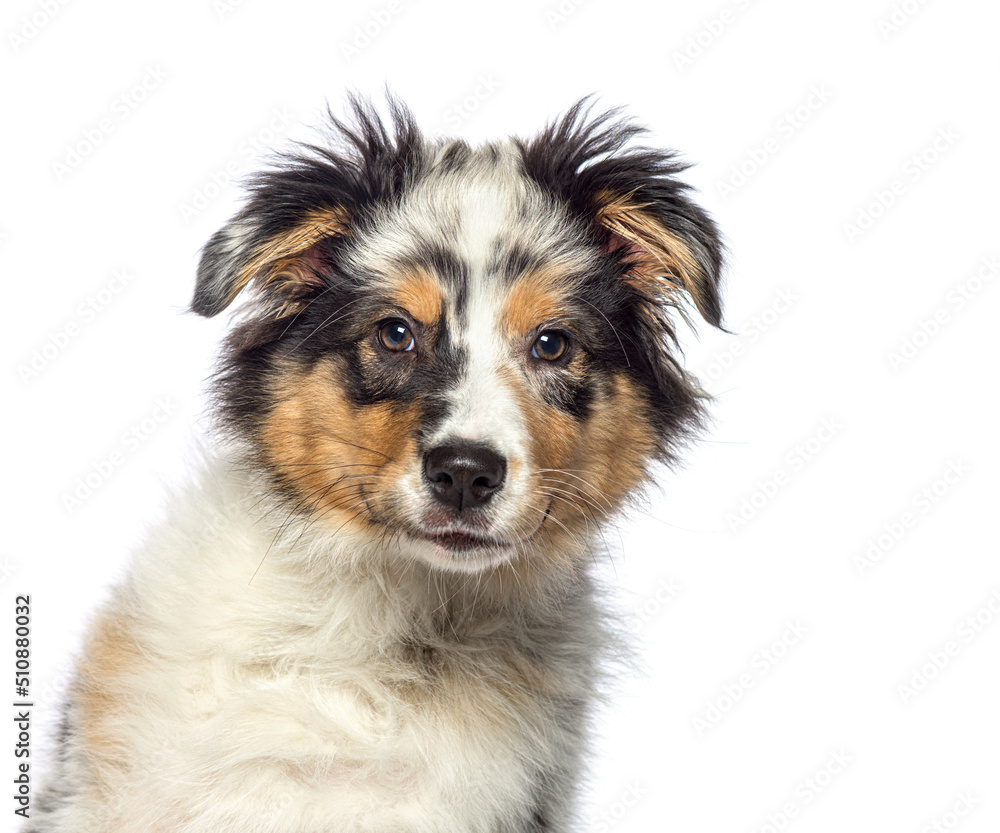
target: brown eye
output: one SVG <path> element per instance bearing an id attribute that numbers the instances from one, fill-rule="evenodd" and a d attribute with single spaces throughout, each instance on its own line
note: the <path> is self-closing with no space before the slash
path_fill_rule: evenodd
<path id="1" fill-rule="evenodd" d="M 381 344 L 387 349 L 394 352 L 403 352 L 412 351 L 415 347 L 415 340 L 408 326 L 400 320 L 393 320 L 383 323 L 378 332 L 378 337 Z"/>
<path id="2" fill-rule="evenodd" d="M 558 331 L 550 330 L 541 333 L 536 339 L 532 347 L 531 353 L 534 357 L 548 361 L 554 361 L 563 356 L 568 345 L 567 337 Z"/>

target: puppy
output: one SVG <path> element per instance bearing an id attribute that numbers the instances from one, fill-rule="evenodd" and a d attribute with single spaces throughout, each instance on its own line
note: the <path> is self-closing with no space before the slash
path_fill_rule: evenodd
<path id="1" fill-rule="evenodd" d="M 248 203 L 204 248 L 191 309 L 210 317 L 243 300 L 216 378 L 219 449 L 140 552 L 127 579 L 90 627 L 65 711 L 58 761 L 32 811 L 27 833 L 546 833 L 571 829 L 589 714 L 611 629 L 590 575 L 604 524 L 648 483 L 658 463 L 669 463 L 702 420 L 704 396 L 674 355 L 674 316 L 688 305 L 719 326 L 721 247 L 716 227 L 676 176 L 684 169 L 672 153 L 633 146 L 639 128 L 579 103 L 529 142 L 514 138 L 480 147 L 423 138 L 406 108 L 391 100 L 384 120 L 370 104 L 354 99 L 350 120 L 332 120 L 332 145 L 304 147 L 250 182 Z"/>

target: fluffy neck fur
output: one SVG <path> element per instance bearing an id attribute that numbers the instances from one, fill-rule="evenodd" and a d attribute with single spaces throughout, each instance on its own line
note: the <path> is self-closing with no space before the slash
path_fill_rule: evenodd
<path id="1" fill-rule="evenodd" d="M 115 708 L 107 714 L 85 698 L 74 719 L 92 735 L 79 763 L 104 787 L 107 803 L 93 817 L 114 819 L 116 833 L 154 829 L 164 806 L 180 806 L 177 831 L 272 830 L 278 813 L 282 830 L 314 833 L 335 818 L 343 831 L 521 831 L 531 828 L 533 815 L 551 820 L 545 830 L 562 830 L 571 818 L 572 785 L 577 782 L 599 655 L 608 637 L 585 572 L 553 574 L 531 587 L 505 577 L 437 573 L 355 533 L 311 530 L 264 505 L 248 476 L 224 462 L 207 467 L 199 484 L 175 501 L 166 524 L 137 560 L 136 568 L 93 629 L 82 686 L 115 690 Z M 129 646 L 129 661 L 102 667 L 99 647 L 110 635 Z M 115 738 L 106 757 L 92 753 L 95 731 Z M 186 784 L 203 784 L 205 792 L 193 805 Z"/>

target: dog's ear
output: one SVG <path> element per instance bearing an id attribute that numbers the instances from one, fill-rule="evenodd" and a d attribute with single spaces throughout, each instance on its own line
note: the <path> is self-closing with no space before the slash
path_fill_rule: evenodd
<path id="1" fill-rule="evenodd" d="M 704 319 L 714 326 L 721 326 L 722 312 L 719 288 L 722 264 L 722 249 L 714 222 L 696 205 L 675 192 L 668 201 L 654 192 L 664 190 L 664 183 L 653 179 L 646 186 L 630 192 L 603 190 L 594 195 L 594 215 L 605 251 L 616 252 L 629 269 L 624 276 L 650 298 L 661 298 L 676 307 L 679 293 L 686 293 Z"/>
<path id="2" fill-rule="evenodd" d="M 591 119 L 588 99 L 582 100 L 530 142 L 521 146 L 527 172 L 567 202 L 572 212 L 587 223 L 600 242 L 603 252 L 616 252 L 625 268 L 624 274 L 647 298 L 676 307 L 686 295 L 709 323 L 721 327 L 720 280 L 723 262 L 723 248 L 717 227 L 708 214 L 689 198 L 690 187 L 676 177 L 688 167 L 671 152 L 627 145 L 632 138 L 646 131 L 628 122 L 618 121 L 618 110 L 611 110 Z"/>
<path id="3" fill-rule="evenodd" d="M 422 155 L 423 139 L 410 112 L 390 94 L 387 98 L 389 119 L 383 119 L 371 103 L 357 96 L 350 96 L 350 118 L 344 122 L 330 113 L 330 131 L 335 149 L 306 144 L 279 159 L 276 167 L 250 181 L 250 200 L 231 222 L 211 238 L 202 253 L 191 310 L 209 317 L 222 311 L 248 286 L 257 289 L 268 313 L 280 315 L 298 308 L 324 286 L 332 255 L 351 235 L 352 228 L 372 206 L 398 199 L 411 176 L 415 176 Z"/>
<path id="4" fill-rule="evenodd" d="M 244 288 L 252 285 L 278 314 L 295 308 L 324 285 L 322 274 L 325 250 L 334 242 L 350 233 L 348 211 L 339 205 L 298 214 L 290 211 L 287 199 L 258 188 L 256 196 L 245 209 L 211 238 L 202 251 L 191 310 L 207 317 L 216 315 L 230 305 Z M 284 207 L 285 217 L 278 213 Z"/>

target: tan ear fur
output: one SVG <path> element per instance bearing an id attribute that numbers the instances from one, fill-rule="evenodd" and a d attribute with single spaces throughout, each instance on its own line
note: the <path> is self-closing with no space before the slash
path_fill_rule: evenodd
<path id="1" fill-rule="evenodd" d="M 634 264 L 630 274 L 641 282 L 654 282 L 659 292 L 663 291 L 661 278 L 666 278 L 676 289 L 668 290 L 675 293 L 677 288 L 687 292 L 699 311 L 708 319 L 708 306 L 704 293 L 707 276 L 694 254 L 682 238 L 670 231 L 648 210 L 651 206 L 634 200 L 632 195 L 617 195 L 602 191 L 598 196 L 597 222 L 615 236 L 628 244 L 626 259 Z"/>
<path id="2" fill-rule="evenodd" d="M 298 226 L 260 246 L 249 262 L 242 268 L 233 285 L 226 303 L 230 304 L 248 284 L 255 281 L 259 288 L 281 288 L 287 293 L 291 290 L 289 300 L 281 309 L 282 314 L 290 307 L 294 307 L 295 291 L 315 284 L 314 260 L 310 255 L 310 250 L 324 238 L 351 234 L 347 213 L 342 207 L 311 212 Z"/>

